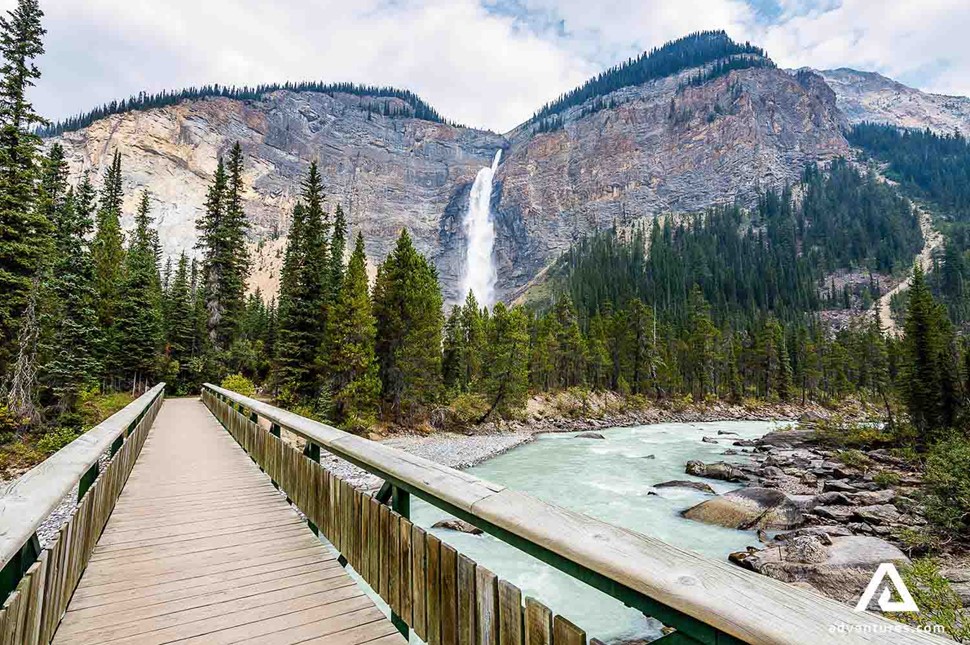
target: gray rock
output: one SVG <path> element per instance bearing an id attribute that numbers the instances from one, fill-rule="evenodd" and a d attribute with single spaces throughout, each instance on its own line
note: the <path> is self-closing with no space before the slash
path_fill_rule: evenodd
<path id="1" fill-rule="evenodd" d="M 646 456 L 642 458 L 646 459 L 655 459 L 655 455 L 653 454 L 649 454 L 651 455 L 646 455 Z"/>
<path id="2" fill-rule="evenodd" d="M 893 524 L 900 520 L 901 515 L 893 505 L 889 504 L 880 504 L 854 508 L 854 516 L 870 524 Z"/>
<path id="3" fill-rule="evenodd" d="M 854 500 L 844 493 L 835 491 L 821 493 L 814 498 L 816 506 L 822 506 L 839 505 L 850 506 L 854 504 Z"/>
<path id="4" fill-rule="evenodd" d="M 718 430 L 717 433 L 719 435 L 735 435 L 735 436 L 739 433 L 730 431 Z"/>
<path id="5" fill-rule="evenodd" d="M 718 444 L 718 440 L 716 438 L 710 437 L 706 437 L 706 436 L 702 438 L 702 442 L 714 444 Z"/>
<path id="6" fill-rule="evenodd" d="M 602 434 L 594 432 L 584 432 L 578 434 L 574 436 L 574 438 L 581 439 L 593 439 L 604 440 L 605 438 Z"/>
<path id="7" fill-rule="evenodd" d="M 754 487 L 735 490 L 703 502 L 683 512 L 683 516 L 689 519 L 731 528 L 747 530 L 751 529 L 784 530 L 794 528 L 803 523 L 804 519 L 796 506 L 784 493 L 771 489 Z"/>
<path id="8" fill-rule="evenodd" d="M 829 492 L 833 491 L 842 492 L 857 492 L 859 489 L 855 486 L 847 482 L 832 480 L 828 480 L 823 483 L 823 492 Z"/>
<path id="9" fill-rule="evenodd" d="M 712 487 L 706 483 L 686 480 L 672 480 L 653 485 L 656 488 L 688 488 L 711 494 L 717 494 Z"/>
<path id="10" fill-rule="evenodd" d="M 841 522 L 846 522 L 854 516 L 854 508 L 847 506 L 817 506 L 813 508 L 813 513 L 821 517 Z"/>
<path id="11" fill-rule="evenodd" d="M 731 456 L 738 455 L 739 451 L 732 449 L 728 448 L 730 449 L 727 449 L 721 453 L 724 456 Z"/>
<path id="12" fill-rule="evenodd" d="M 864 491 L 848 495 L 853 504 L 863 506 L 883 504 L 887 504 L 896 498 L 896 493 L 891 489 L 884 489 L 875 491 Z"/>
<path id="13" fill-rule="evenodd" d="M 789 428 L 770 432 L 756 442 L 763 446 L 786 447 L 793 448 L 812 441 L 815 439 L 815 431 L 811 429 L 802 429 L 804 428 L 793 429 Z"/>
<path id="14" fill-rule="evenodd" d="M 897 547 L 879 538 L 864 536 L 831 537 L 831 545 L 825 547 L 825 559 L 806 563 L 805 558 L 817 558 L 821 551 L 814 547 L 806 547 L 803 543 L 770 547 L 765 549 L 731 554 L 730 561 L 752 570 L 785 582 L 809 584 L 823 594 L 842 602 L 853 603 L 857 601 L 878 566 L 884 562 L 903 564 L 910 561 Z"/>
<path id="15" fill-rule="evenodd" d="M 442 520 L 432 525 L 432 528 L 437 528 L 450 530 L 473 535 L 480 535 L 484 532 L 477 527 L 467 522 L 453 517 L 452 519 Z"/>
<path id="16" fill-rule="evenodd" d="M 740 469 L 733 465 L 723 462 L 717 462 L 706 464 L 698 460 L 689 460 L 685 467 L 685 472 L 691 475 L 732 482 L 737 482 L 745 480 L 745 474 Z"/>
<path id="17" fill-rule="evenodd" d="M 825 545 L 831 545 L 832 541 L 826 537 L 825 543 L 818 536 L 812 535 L 801 535 L 791 539 L 784 550 L 784 559 L 786 562 L 805 563 L 809 563 L 813 564 L 823 562 L 828 559 L 828 553 Z"/>

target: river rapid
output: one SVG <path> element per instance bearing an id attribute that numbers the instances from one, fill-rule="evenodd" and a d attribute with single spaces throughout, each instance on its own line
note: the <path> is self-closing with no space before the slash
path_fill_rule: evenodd
<path id="1" fill-rule="evenodd" d="M 693 477 L 683 472 L 687 460 L 745 462 L 747 455 L 723 456 L 735 439 L 755 439 L 786 423 L 733 421 L 706 423 L 670 423 L 599 430 L 605 439 L 576 438 L 577 433 L 547 434 L 468 470 L 477 476 L 619 526 L 629 528 L 724 562 L 729 553 L 758 543 L 755 533 L 716 527 L 684 519 L 679 512 L 710 497 L 696 490 L 676 488 L 653 489 L 654 484 L 675 479 L 703 481 L 720 493 L 735 489 L 739 485 Z M 512 583 L 585 629 L 588 635 L 608 642 L 659 637 L 657 622 L 490 536 L 473 536 L 448 530 L 430 529 L 436 536 Z M 425 528 L 449 516 L 420 500 L 412 500 L 411 519 Z M 701 442 L 704 436 L 718 438 L 719 444 Z M 736 433 L 718 435 L 718 431 Z"/>

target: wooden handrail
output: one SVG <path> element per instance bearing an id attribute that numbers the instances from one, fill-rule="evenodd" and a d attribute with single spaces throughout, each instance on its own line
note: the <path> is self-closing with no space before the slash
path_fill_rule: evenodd
<path id="1" fill-rule="evenodd" d="M 857 612 L 836 601 L 700 555 L 637 532 L 621 528 L 396 449 L 348 433 L 208 383 L 203 387 L 263 418 L 429 502 L 476 525 L 500 539 L 522 549 L 703 642 L 791 643 L 944 643 L 949 641 L 927 632 L 919 632 L 870 613 Z M 709 626 L 707 637 L 697 627 Z"/>
<path id="2" fill-rule="evenodd" d="M 33 537 L 37 529 L 82 479 L 98 462 L 100 458 L 141 416 L 164 390 L 164 383 L 155 386 L 118 412 L 80 436 L 13 482 L 0 489 L 0 567 L 5 567 Z"/>

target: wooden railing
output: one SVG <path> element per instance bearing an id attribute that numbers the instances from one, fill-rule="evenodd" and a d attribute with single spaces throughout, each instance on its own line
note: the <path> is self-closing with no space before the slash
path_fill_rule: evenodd
<path id="1" fill-rule="evenodd" d="M 0 492 L 0 556 L 3 568 L 0 577 L 0 592 L 4 600 L 0 614 L 0 644 L 32 645 L 50 642 L 108 518 L 135 462 L 164 397 L 164 384 L 159 384 L 120 411 L 73 441 Z M 42 549 L 35 532 L 77 487 L 77 502 L 51 544 Z M 102 456 L 107 453 L 109 459 L 102 470 Z"/>
<path id="2" fill-rule="evenodd" d="M 205 385 L 202 400 L 238 442 L 307 517 L 312 529 L 321 532 L 374 590 L 390 605 L 394 621 L 405 634 L 408 626 L 427 643 L 539 644 L 586 644 L 584 631 L 532 598 L 523 601 L 521 591 L 409 521 L 409 495 L 414 495 L 674 628 L 655 643 L 939 643 L 948 641 L 845 606 L 816 594 L 678 548 L 657 539 L 596 520 L 419 457 L 350 434 L 219 387 Z M 318 465 L 321 448 L 383 479 L 386 484 L 376 496 L 358 490 Z M 281 438 L 281 428 L 307 441 L 303 453 Z"/>

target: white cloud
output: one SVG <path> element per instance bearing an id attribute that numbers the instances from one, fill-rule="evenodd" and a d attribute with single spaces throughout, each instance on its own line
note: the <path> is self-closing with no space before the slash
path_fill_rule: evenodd
<path id="1" fill-rule="evenodd" d="M 417 91 L 447 118 L 503 132 L 527 118 L 537 107 L 609 65 L 695 30 L 722 28 L 734 37 L 762 45 L 781 66 L 849 67 L 878 71 L 928 90 L 970 94 L 970 5 L 964 0 L 873 2 L 869 0 L 608 0 L 358 0 L 187 0 L 41 0 L 49 32 L 40 85 L 33 96 L 42 112 L 57 119 L 142 90 L 154 91 L 209 83 L 246 84 L 306 79 L 392 85 Z M 0 10 L 11 8 L 15 0 L 0 0 Z M 755 11 L 752 2 L 763 8 L 773 2 L 772 11 Z"/>

